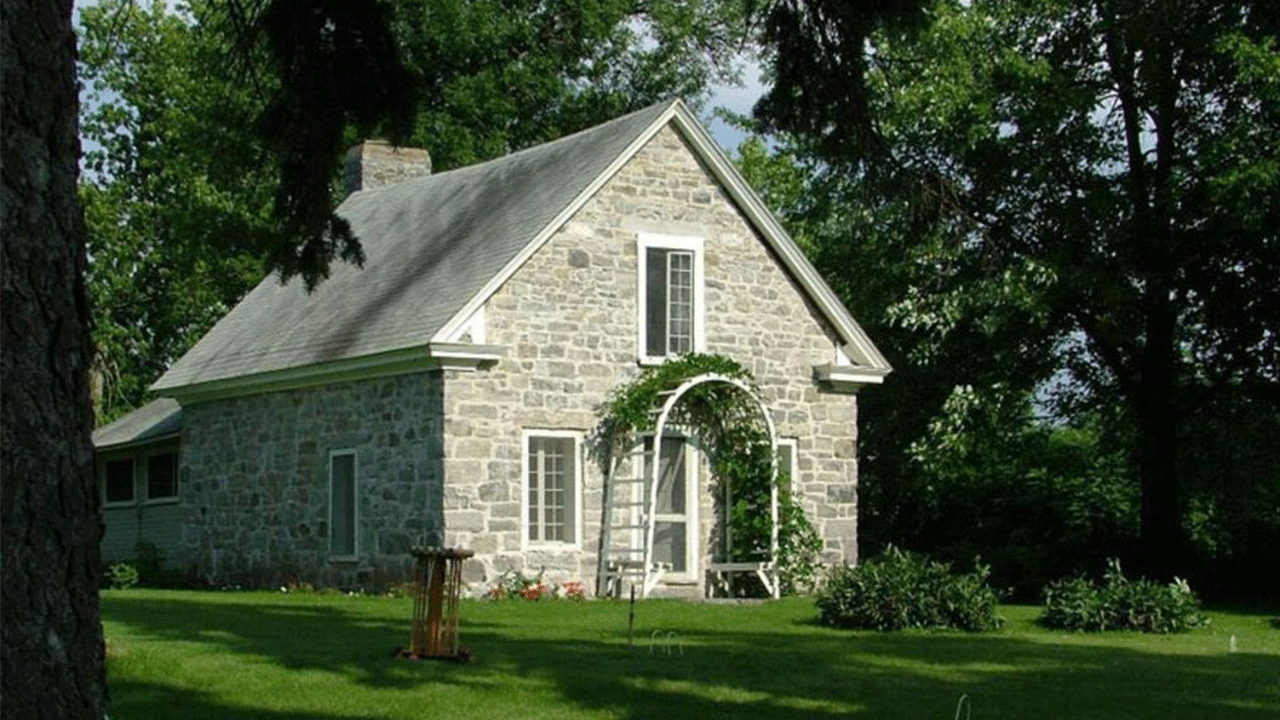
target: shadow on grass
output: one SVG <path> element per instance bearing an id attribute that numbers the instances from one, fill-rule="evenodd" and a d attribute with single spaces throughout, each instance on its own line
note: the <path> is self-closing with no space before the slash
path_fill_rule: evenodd
<path id="1" fill-rule="evenodd" d="M 181 718 L 195 720 L 219 720 L 229 718 L 237 720 L 353 720 L 370 717 L 366 715 L 342 715 L 330 713 L 317 713 L 282 711 L 228 704 L 207 693 L 187 688 L 178 688 L 163 684 L 134 681 L 125 681 L 111 684 L 113 696 L 125 696 L 129 698 L 127 716 L 135 718 Z"/>
<path id="2" fill-rule="evenodd" d="M 104 615 L 140 634 L 162 640 L 207 643 L 225 651 L 255 655 L 286 669 L 336 671 L 367 687 L 395 690 L 436 687 L 491 689 L 549 685 L 551 696 L 583 714 L 639 720 L 651 718 L 774 718 L 778 720 L 847 720 L 851 718 L 951 718 L 960 695 L 969 695 L 975 717 L 986 719 L 1147 718 L 1170 720 L 1228 716 L 1241 720 L 1272 720 L 1280 709 L 1280 662 L 1274 654 L 1203 654 L 1178 652 L 1162 645 L 1086 642 L 1072 636 L 995 634 L 857 633 L 824 629 L 797 618 L 777 616 L 773 631 L 766 615 L 729 607 L 720 615 L 675 609 L 664 615 L 662 605 L 642 606 L 633 649 L 626 646 L 626 604 L 599 603 L 477 611 L 478 621 L 469 621 L 464 606 L 463 643 L 477 655 L 471 666 L 391 660 L 389 651 L 407 640 L 408 607 L 349 607 L 334 603 L 240 602 L 202 595 L 196 600 L 115 598 L 104 604 Z M 221 712 L 211 706 L 206 713 L 182 713 L 181 717 L 243 717 L 267 720 L 344 720 L 340 715 Z M 455 716 L 470 717 L 465 706 Z M 138 717 L 164 717 L 143 712 Z"/>

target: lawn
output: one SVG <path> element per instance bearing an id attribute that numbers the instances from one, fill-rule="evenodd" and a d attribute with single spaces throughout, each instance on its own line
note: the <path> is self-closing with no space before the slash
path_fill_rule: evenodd
<path id="1" fill-rule="evenodd" d="M 1280 612 L 1213 612 L 1211 627 L 1170 637 L 1118 632 L 1093 635 L 1053 632 L 1035 626 L 1037 607 L 1005 606 L 1006 629 L 982 635 L 916 632 L 887 634 L 830 630 L 814 624 L 815 610 L 805 599 L 736 606 L 651 601 L 638 604 L 634 647 L 628 648 L 625 602 L 511 601 L 463 603 L 462 643 L 476 655 L 471 665 L 392 659 L 391 649 L 407 643 L 410 600 L 309 594 L 131 590 L 102 593 L 112 718 L 240 718 L 260 720 L 340 720 L 350 718 L 602 718 L 952 719 L 960 696 L 968 696 L 974 719 L 1037 720 L 1107 718 L 1268 718 L 1280 718 Z"/>

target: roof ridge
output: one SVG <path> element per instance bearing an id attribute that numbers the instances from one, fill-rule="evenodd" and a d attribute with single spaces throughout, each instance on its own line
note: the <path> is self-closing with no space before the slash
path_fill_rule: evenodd
<path id="1" fill-rule="evenodd" d="M 561 145 L 587 134 L 600 131 L 610 126 L 623 125 L 640 115 L 651 112 L 658 116 L 668 108 L 681 102 L 680 97 L 674 97 L 608 120 L 550 140 L 532 145 L 498 156 L 470 164 L 411 178 L 398 182 L 361 190 L 351 193 L 350 197 L 360 196 L 371 197 L 392 189 L 429 184 L 439 178 L 454 177 L 466 172 L 480 172 L 488 169 L 497 164 L 501 164 Z"/>

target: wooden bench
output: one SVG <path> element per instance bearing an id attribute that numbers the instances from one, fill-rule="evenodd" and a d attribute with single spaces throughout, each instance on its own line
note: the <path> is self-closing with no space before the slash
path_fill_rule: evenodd
<path id="1" fill-rule="evenodd" d="M 759 579 L 771 597 L 775 598 L 780 597 L 780 587 L 774 571 L 774 564 L 770 562 L 722 562 L 709 564 L 708 571 L 714 584 L 724 590 L 729 597 L 734 597 L 732 579 L 736 573 L 754 573 Z"/>

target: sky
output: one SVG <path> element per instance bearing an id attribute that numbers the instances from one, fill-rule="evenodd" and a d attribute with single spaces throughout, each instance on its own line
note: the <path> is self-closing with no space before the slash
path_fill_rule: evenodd
<path id="1" fill-rule="evenodd" d="M 738 114 L 749 114 L 753 106 L 765 89 L 760 80 L 761 70 L 757 64 L 747 64 L 742 74 L 743 85 L 739 87 L 716 85 L 712 87 L 712 96 L 706 105 L 708 112 L 702 114 L 708 116 L 710 110 L 717 107 L 723 107 Z M 701 117 L 712 135 L 724 150 L 731 153 L 745 137 L 744 133 L 727 125 L 721 119 Z"/>

